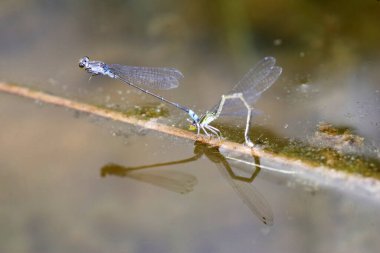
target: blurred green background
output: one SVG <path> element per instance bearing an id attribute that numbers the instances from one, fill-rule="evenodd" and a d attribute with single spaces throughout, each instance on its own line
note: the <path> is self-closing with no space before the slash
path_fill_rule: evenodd
<path id="1" fill-rule="evenodd" d="M 283 75 L 259 100 L 257 106 L 264 113 L 252 123 L 281 137 L 309 142 L 320 122 L 346 127 L 365 139 L 364 154 L 379 159 L 380 127 L 380 2 L 376 0 L 318 0 L 291 1 L 279 0 L 258 1 L 240 0 L 235 1 L 167 0 L 93 1 L 1 0 L 0 5 L 0 80 L 25 86 L 84 102 L 123 110 L 158 102 L 134 91 L 117 81 L 99 77 L 91 78 L 78 67 L 78 60 L 86 55 L 92 59 L 127 65 L 176 67 L 186 75 L 177 90 L 156 91 L 167 98 L 193 108 L 198 114 L 209 110 L 260 58 L 271 55 L 277 58 L 277 64 L 283 68 Z M 303 174 L 294 177 L 263 170 L 254 181 L 255 186 L 267 200 L 274 214 L 274 227 L 265 226 L 252 214 L 215 169 L 215 164 L 208 159 L 161 169 L 168 174 L 170 169 L 194 175 L 198 183 L 190 194 L 180 195 L 153 185 L 116 177 L 102 178 L 100 174 L 104 164 L 115 163 L 124 166 L 137 166 L 188 158 L 194 155 L 193 145 L 182 141 L 125 125 L 75 113 L 1 93 L 0 98 L 0 252 L 293 252 L 379 252 L 378 192 L 360 192 L 341 178 L 328 185 L 334 179 Z M 186 114 L 169 107 L 169 116 L 158 120 L 167 124 L 186 125 Z M 262 165 L 283 168 L 274 162 L 263 160 Z"/>
<path id="2" fill-rule="evenodd" d="M 87 76 L 78 69 L 76 63 L 80 57 L 87 55 L 91 58 L 113 63 L 147 66 L 169 66 L 178 68 L 186 75 L 179 89 L 161 94 L 203 112 L 217 102 L 221 94 L 226 94 L 245 72 L 261 58 L 268 55 L 275 56 L 284 70 L 282 77 L 271 89 L 259 105 L 271 118 L 268 127 L 288 136 L 297 136 L 300 131 L 306 135 L 312 133 L 320 120 L 351 127 L 363 135 L 379 143 L 380 137 L 378 133 L 380 109 L 379 94 L 379 50 L 378 43 L 380 36 L 378 15 L 380 10 L 379 1 L 241 1 L 112 1 L 1 1 L 0 73 L 3 80 L 36 86 L 42 89 L 83 99 L 90 97 L 98 103 L 104 103 L 104 88 L 116 104 L 121 100 L 112 91 L 120 88 L 120 84 L 106 80 L 97 80 L 83 84 Z M 130 106 L 141 101 L 138 95 L 135 101 L 132 96 L 125 100 L 131 101 Z M 102 86 L 100 94 L 95 91 Z"/>

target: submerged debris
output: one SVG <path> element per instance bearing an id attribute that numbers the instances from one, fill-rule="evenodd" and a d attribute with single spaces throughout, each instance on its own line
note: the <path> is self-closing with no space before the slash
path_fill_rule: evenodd
<path id="1" fill-rule="evenodd" d="M 308 140 L 311 145 L 323 148 L 330 148 L 344 154 L 354 154 L 363 153 L 364 143 L 364 138 L 360 136 L 353 134 L 351 129 L 345 128 L 340 128 L 336 127 L 329 123 L 323 122 L 318 124 L 317 129 L 312 137 L 308 139 Z"/>

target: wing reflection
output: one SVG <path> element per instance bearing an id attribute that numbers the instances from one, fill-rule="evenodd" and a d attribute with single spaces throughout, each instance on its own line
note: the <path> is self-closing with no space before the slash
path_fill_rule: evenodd
<path id="1" fill-rule="evenodd" d="M 152 168 L 161 166 L 160 164 L 156 165 L 133 167 L 126 167 L 119 165 L 110 163 L 106 165 L 101 168 L 101 176 L 104 177 L 111 175 L 122 177 L 126 177 L 160 187 L 173 192 L 184 194 L 191 192 L 197 183 L 197 178 L 190 174 L 182 172 L 176 171 L 140 171 L 138 170 Z M 170 163 L 166 165 L 172 165 Z"/>
<path id="2" fill-rule="evenodd" d="M 256 189 L 252 183 L 256 177 L 260 172 L 260 161 L 259 157 L 255 156 L 239 158 L 239 155 L 227 150 L 220 148 L 210 146 L 199 142 L 195 142 L 194 152 L 194 156 L 186 159 L 161 163 L 132 167 L 127 167 L 111 163 L 106 165 L 101 168 L 101 176 L 105 177 L 110 175 L 129 178 L 157 186 L 171 191 L 183 194 L 191 192 L 197 183 L 196 177 L 187 173 L 176 171 L 160 171 L 152 169 L 196 161 L 204 155 L 210 160 L 217 165 L 219 171 L 243 202 L 252 212 L 256 216 L 266 225 L 273 225 L 273 213 L 270 206 L 261 193 Z M 248 159 L 254 159 L 251 161 Z"/>
<path id="3" fill-rule="evenodd" d="M 226 180 L 242 200 L 248 207 L 264 224 L 269 225 L 273 225 L 273 213 L 271 208 L 269 204 L 266 200 L 264 196 L 260 193 L 252 183 L 261 170 L 260 165 L 260 160 L 258 156 L 248 157 L 254 161 L 248 165 L 246 162 L 247 160 L 238 159 L 232 152 L 228 150 L 224 150 L 221 148 L 219 153 L 223 154 L 228 165 L 225 166 L 225 169 L 219 166 L 219 171 Z M 233 164 L 233 166 L 229 165 Z"/>
<path id="4" fill-rule="evenodd" d="M 258 156 L 249 157 L 249 159 L 254 159 L 254 162 L 249 163 L 250 167 L 245 163 L 239 163 L 235 161 L 246 161 L 238 158 L 235 153 L 221 148 L 211 147 L 206 147 L 208 148 L 203 148 L 204 154 L 217 165 L 219 171 L 223 177 L 225 179 L 251 211 L 256 216 L 266 225 L 273 225 L 273 213 L 269 204 L 261 193 L 256 189 L 252 183 L 260 172 L 260 160 Z M 232 162 L 234 162 L 234 166 L 230 166 Z M 202 144 L 200 145 L 204 147 L 206 145 Z"/>

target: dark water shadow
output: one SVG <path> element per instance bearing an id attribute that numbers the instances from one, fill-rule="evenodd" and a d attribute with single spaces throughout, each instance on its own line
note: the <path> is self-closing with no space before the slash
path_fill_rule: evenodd
<path id="1" fill-rule="evenodd" d="M 249 163 L 248 170 L 246 165 L 245 170 L 241 172 L 235 161 L 232 167 L 230 163 L 231 159 L 238 160 L 233 158 L 233 154 L 227 154 L 224 150 L 223 155 L 217 147 L 210 146 L 199 142 L 195 142 L 194 151 L 194 156 L 184 159 L 162 163 L 152 164 L 132 167 L 128 167 L 112 163 L 107 164 L 100 169 L 100 173 L 101 177 L 113 176 L 126 177 L 160 187 L 177 193 L 184 194 L 191 192 L 197 183 L 196 177 L 188 173 L 177 171 L 169 170 L 161 171 L 156 169 L 159 168 L 186 163 L 193 162 L 199 159 L 204 155 L 216 165 L 221 175 L 233 189 L 239 197 L 252 212 L 257 217 L 266 225 L 273 225 L 273 213 L 269 204 L 264 197 L 256 188 L 252 183 L 261 171 L 260 158 L 254 154 L 252 158 L 255 162 Z M 227 159 L 224 155 L 229 155 Z"/>

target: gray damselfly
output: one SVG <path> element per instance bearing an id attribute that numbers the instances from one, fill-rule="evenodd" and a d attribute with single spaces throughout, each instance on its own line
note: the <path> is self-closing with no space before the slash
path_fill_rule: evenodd
<path id="1" fill-rule="evenodd" d="M 85 56 L 79 60 L 79 67 L 84 69 L 93 76 L 100 75 L 107 76 L 114 79 L 118 79 L 139 90 L 156 98 L 177 108 L 186 112 L 189 116 L 194 124 L 199 128 L 200 119 L 194 111 L 186 107 L 174 102 L 168 100 L 163 97 L 153 93 L 148 90 L 141 88 L 140 85 L 144 85 L 150 88 L 159 89 L 170 89 L 178 87 L 179 81 L 183 76 L 181 72 L 174 68 L 159 68 L 145 67 L 127 66 L 116 64 L 109 64 L 99 61 L 90 61 L 89 57 Z M 207 133 L 204 128 L 208 127 L 203 125 L 202 129 Z"/>
<path id="2" fill-rule="evenodd" d="M 118 79 L 143 92 L 186 112 L 191 119 L 191 130 L 197 130 L 198 135 L 201 129 L 207 136 L 211 136 L 208 131 L 220 138 L 221 134 L 218 129 L 209 124 L 219 118 L 222 114 L 222 110 L 231 112 L 229 114 L 236 114 L 241 113 L 241 105 L 243 105 L 247 111 L 246 116 L 246 125 L 244 134 L 245 138 L 245 143 L 250 147 L 254 146 L 248 135 L 252 113 L 256 112 L 252 106 L 265 90 L 266 90 L 275 82 L 282 72 L 282 67 L 275 66 L 276 60 L 272 57 L 266 57 L 254 66 L 235 86 L 227 95 L 222 95 L 220 102 L 209 111 L 200 117 L 192 110 L 177 103 L 168 100 L 145 89 L 138 86 L 143 85 L 157 89 L 170 89 L 178 87 L 179 80 L 183 77 L 182 73 L 178 70 L 173 68 L 157 68 L 143 67 L 127 66 L 116 64 L 109 64 L 99 61 L 90 61 L 89 57 L 83 57 L 79 62 L 79 67 L 83 68 L 89 73 L 93 75 L 104 75 L 114 79 Z M 236 103 L 236 100 L 240 100 L 240 102 Z"/>
<path id="3" fill-rule="evenodd" d="M 219 103 L 214 106 L 211 110 L 202 115 L 198 121 L 194 120 L 193 119 L 192 130 L 196 128 L 199 134 L 200 128 L 204 131 L 206 135 L 209 135 L 206 130 L 206 129 L 219 137 L 221 132 L 216 128 L 210 125 L 210 123 L 219 118 L 222 114 L 222 109 L 224 114 L 228 115 L 238 115 L 241 111 L 242 105 L 246 110 L 246 123 L 244 135 L 246 145 L 253 148 L 253 144 L 248 135 L 250 127 L 251 116 L 255 111 L 252 106 L 266 89 L 267 90 L 278 78 L 282 72 L 282 68 L 278 66 L 275 66 L 276 60 L 274 57 L 266 57 L 261 60 L 251 69 L 248 72 L 234 87 L 227 95 L 223 95 Z"/>

